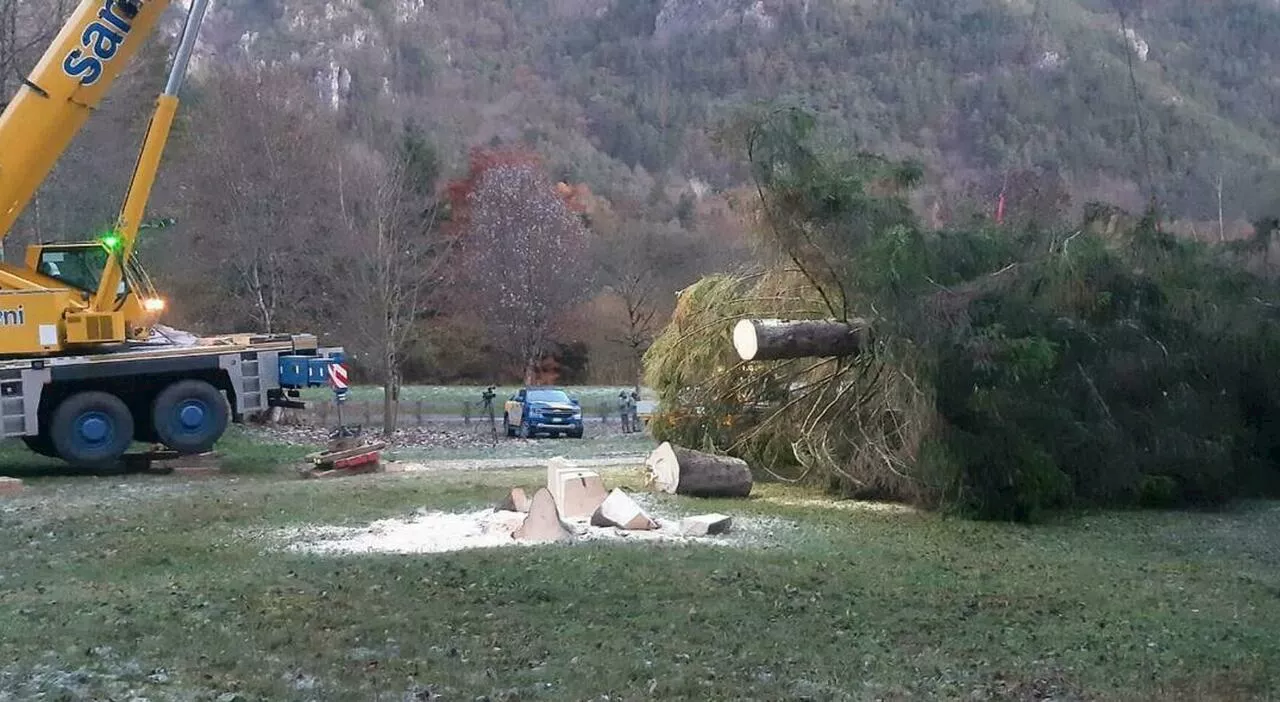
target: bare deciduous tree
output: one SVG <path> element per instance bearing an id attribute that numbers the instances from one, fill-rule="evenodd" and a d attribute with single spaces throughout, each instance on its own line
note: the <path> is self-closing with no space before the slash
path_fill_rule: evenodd
<path id="1" fill-rule="evenodd" d="M 420 140 L 410 134 L 398 150 L 389 157 L 361 149 L 357 156 L 337 165 L 341 215 L 349 252 L 343 263 L 342 287 L 345 307 L 350 313 L 351 340 L 367 366 L 377 374 L 384 389 L 384 435 L 391 436 L 397 429 L 402 368 L 407 352 L 422 330 L 419 323 L 439 285 L 452 248 L 438 224 L 436 202 L 432 194 L 436 165 Z"/>
<path id="2" fill-rule="evenodd" d="M 328 157 L 339 134 L 291 76 L 278 76 L 251 68 L 223 67 L 205 83 L 207 98 L 197 106 L 200 129 L 191 134 L 191 153 L 180 161 L 185 168 L 186 217 L 182 231 L 190 261 L 209 269 L 207 276 L 219 282 L 215 295 L 206 295 L 205 310 L 224 327 L 230 321 L 268 333 L 332 314 L 333 299 L 328 292 L 335 256 L 330 241 L 338 216 Z M 201 289 L 208 291 L 207 279 Z"/>
<path id="3" fill-rule="evenodd" d="M 620 220 L 598 227 L 595 259 L 605 291 L 617 298 L 625 315 L 618 326 L 610 331 L 609 341 L 625 348 L 637 389 L 641 383 L 644 355 L 656 336 L 669 303 L 662 295 L 679 264 L 671 259 L 680 253 L 672 244 L 678 239 L 664 236 L 666 226 L 638 220 Z"/>
<path id="4" fill-rule="evenodd" d="M 538 364 L 547 351 L 553 322 L 557 316 L 579 301 L 589 286 L 585 262 L 589 244 L 584 224 L 535 159 L 509 154 L 497 157 L 482 155 L 473 158 L 472 171 L 464 187 L 455 190 L 455 210 L 461 211 L 468 265 L 468 273 L 473 302 L 501 337 L 501 343 L 513 361 L 521 365 L 526 383 L 534 382 Z"/>

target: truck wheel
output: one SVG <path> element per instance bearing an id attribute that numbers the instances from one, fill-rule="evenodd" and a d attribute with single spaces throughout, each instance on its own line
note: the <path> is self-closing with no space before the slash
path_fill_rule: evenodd
<path id="1" fill-rule="evenodd" d="M 60 458 L 76 467 L 99 469 L 107 467 L 116 462 L 130 446 L 134 432 L 134 421 L 128 407 L 120 398 L 105 392 L 89 391 L 72 395 L 57 406 L 51 418 L 50 435 L 51 442 Z"/>
<path id="2" fill-rule="evenodd" d="M 37 436 L 25 436 L 21 438 L 29 450 L 39 455 L 51 458 L 59 458 L 57 451 L 48 433 L 42 433 Z"/>
<path id="3" fill-rule="evenodd" d="M 208 382 L 196 380 L 184 380 L 169 385 L 155 399 L 152 406 L 152 420 L 156 434 L 162 444 L 181 454 L 198 454 L 208 452 L 223 435 L 230 421 L 229 408 L 220 391 Z"/>

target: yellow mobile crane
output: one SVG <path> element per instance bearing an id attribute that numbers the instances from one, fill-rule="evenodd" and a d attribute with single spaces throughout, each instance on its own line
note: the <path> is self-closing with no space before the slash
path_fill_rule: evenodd
<path id="1" fill-rule="evenodd" d="M 154 333 L 164 304 L 134 256 L 135 243 L 179 102 L 178 97 L 209 0 L 192 0 L 165 88 L 158 99 L 115 228 L 96 240 L 82 243 L 36 244 L 28 247 L 24 267 L 0 262 L 0 437 L 20 437 L 34 450 L 82 466 L 96 467 L 116 462 L 135 440 L 158 443 L 181 454 L 209 451 L 231 421 L 268 406 L 297 406 L 298 389 L 325 383 L 328 365 L 342 360 L 342 349 L 320 349 L 313 335 L 244 335 L 176 341 Z M 0 243 L 5 238 L 47 176 L 169 6 L 171 0 L 82 0 L 0 117 Z"/>
<path id="2" fill-rule="evenodd" d="M 143 211 L 153 186 L 178 103 L 178 94 L 207 0 L 193 3 L 165 93 L 159 98 L 117 226 L 100 241 L 68 245 L 30 246 L 24 268 L 0 263 L 0 318 L 4 325 L 0 340 L 0 355 L 61 353 L 75 347 L 147 339 L 163 305 L 143 275 L 130 263 Z M 45 178 L 164 13 L 169 0 L 84 0 L 0 117 L 0 241 L 6 236 Z"/>

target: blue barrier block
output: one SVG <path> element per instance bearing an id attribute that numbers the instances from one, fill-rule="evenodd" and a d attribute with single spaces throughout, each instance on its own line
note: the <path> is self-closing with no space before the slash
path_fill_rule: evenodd
<path id="1" fill-rule="evenodd" d="M 309 358 L 309 380 L 312 386 L 325 386 L 329 384 L 329 367 L 334 363 L 333 359 L 319 358 Z"/>
<path id="2" fill-rule="evenodd" d="M 281 387 L 290 388 L 302 388 L 308 386 L 310 356 L 279 356 L 279 380 Z"/>

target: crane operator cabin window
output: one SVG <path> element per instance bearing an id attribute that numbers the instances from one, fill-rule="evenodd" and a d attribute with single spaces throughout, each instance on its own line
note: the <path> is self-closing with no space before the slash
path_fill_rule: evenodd
<path id="1" fill-rule="evenodd" d="M 96 292 L 107 262 L 108 252 L 102 247 L 77 247 L 63 250 L 47 249 L 41 252 L 38 271 L 42 274 L 60 281 L 67 285 L 87 293 Z M 118 294 L 124 294 L 127 288 L 123 279 L 118 288 Z"/>

